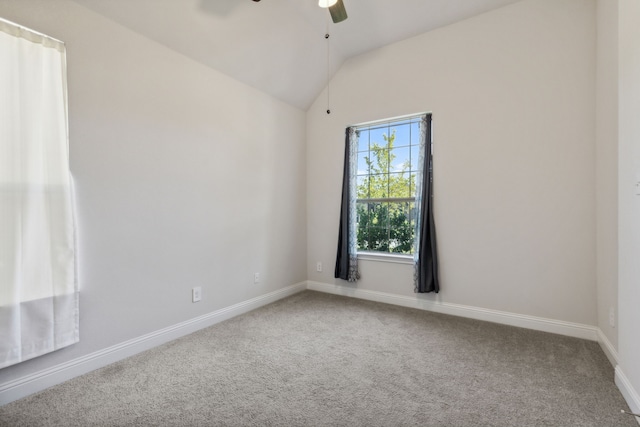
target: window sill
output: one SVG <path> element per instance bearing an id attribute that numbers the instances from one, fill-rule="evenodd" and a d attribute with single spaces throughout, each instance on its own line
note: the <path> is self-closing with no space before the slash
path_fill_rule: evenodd
<path id="1" fill-rule="evenodd" d="M 412 265 L 414 261 L 413 259 L 413 255 L 402 255 L 386 253 L 366 252 L 358 252 L 357 256 L 358 260 L 367 261 L 385 262 Z"/>

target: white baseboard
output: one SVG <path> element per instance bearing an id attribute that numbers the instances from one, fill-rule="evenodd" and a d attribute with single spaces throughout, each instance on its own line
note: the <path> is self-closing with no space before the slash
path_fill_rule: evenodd
<path id="1" fill-rule="evenodd" d="M 615 370 L 615 382 L 617 386 L 621 392 L 627 403 L 633 413 L 640 413 L 640 396 L 636 390 L 633 387 L 631 383 L 622 370 L 618 365 Z M 640 423 L 640 418 L 635 417 L 639 425 Z"/>
<path id="2" fill-rule="evenodd" d="M 6 404 L 94 370 L 118 361 L 210 326 L 305 290 L 307 282 L 302 282 L 207 314 L 142 336 L 38 372 L 23 377 L 0 385 L 0 405 Z"/>
<path id="3" fill-rule="evenodd" d="M 599 327 L 598 329 L 598 341 L 603 351 L 607 357 L 614 368 L 618 366 L 619 360 L 617 351 L 603 332 Z"/>
<path id="4" fill-rule="evenodd" d="M 618 356 L 614 347 L 599 329 L 591 326 L 462 305 L 429 301 L 393 294 L 349 288 L 331 284 L 309 281 L 296 284 L 172 326 L 116 345 L 0 385 L 0 406 L 63 382 L 178 338 L 284 298 L 307 289 L 407 307 L 487 321 L 596 341 L 600 342 L 604 352 L 615 367 L 618 362 Z M 640 399 L 621 369 L 617 365 L 615 379 L 616 383 L 632 410 L 636 412 L 640 411 Z"/>
<path id="5" fill-rule="evenodd" d="M 345 287 L 331 284 L 309 281 L 306 289 L 353 297 L 368 300 L 452 315 L 497 323 L 569 336 L 594 341 L 599 341 L 599 328 L 593 326 L 531 316 L 476 307 L 448 303 L 429 301 L 415 297 L 410 297 L 387 293 Z"/>

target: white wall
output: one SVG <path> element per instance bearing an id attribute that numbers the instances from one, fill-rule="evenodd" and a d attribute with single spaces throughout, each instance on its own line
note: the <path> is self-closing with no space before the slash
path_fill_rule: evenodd
<path id="1" fill-rule="evenodd" d="M 640 342 L 638 330 L 640 325 L 640 241 L 640 197 L 637 193 L 640 179 L 640 86 L 640 4 L 637 0 L 619 0 L 619 34 L 619 209 L 619 282 L 618 286 L 619 304 L 619 352 L 620 362 L 616 380 L 623 391 L 632 410 L 640 412 Z"/>
<path id="2" fill-rule="evenodd" d="M 0 16 L 66 42 L 68 65 L 71 169 L 76 182 L 80 256 L 80 344 L 0 371 L 0 385 L 38 371 L 214 311 L 306 280 L 305 113 L 150 41 L 68 0 L 0 0 Z M 191 287 L 202 286 L 203 300 L 195 305 L 191 301 Z M 261 283 L 253 284 L 253 272 L 261 272 Z"/>
<path id="3" fill-rule="evenodd" d="M 617 319 L 618 307 L 617 278 L 618 268 L 618 100 L 618 2 L 611 0 L 598 0 L 597 5 L 597 53 L 596 152 L 596 179 L 597 249 L 598 321 L 597 325 L 611 345 L 617 350 L 618 338 Z M 613 327 L 608 318 L 613 311 Z"/>
<path id="4" fill-rule="evenodd" d="M 310 281 L 346 285 L 332 277 L 336 251 L 345 126 L 415 112 L 430 111 L 434 114 L 435 208 L 439 245 L 442 290 L 439 295 L 414 296 L 411 266 L 367 261 L 361 262 L 362 279 L 357 288 L 592 325 L 597 325 L 596 278 L 595 118 L 596 20 L 595 0 L 527 0 L 363 55 L 347 61 L 331 81 L 332 115 L 325 115 L 326 97 L 322 94 L 307 113 L 308 273 Z M 316 271 L 316 260 L 326 265 L 322 274 Z"/>

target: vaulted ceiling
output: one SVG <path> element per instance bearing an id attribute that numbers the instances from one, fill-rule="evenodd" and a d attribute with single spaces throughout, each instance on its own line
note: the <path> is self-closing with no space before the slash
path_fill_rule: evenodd
<path id="1" fill-rule="evenodd" d="M 242 0 L 73 0 L 78 3 L 176 51 L 299 108 L 306 110 L 326 85 L 328 74 L 332 75 L 345 60 L 356 55 L 519 1 L 515 0 L 344 0 L 349 18 L 340 24 L 333 24 L 327 10 L 319 8 L 316 0 L 263 0 L 259 2 Z M 329 43 L 325 38 L 327 31 L 330 35 Z"/>

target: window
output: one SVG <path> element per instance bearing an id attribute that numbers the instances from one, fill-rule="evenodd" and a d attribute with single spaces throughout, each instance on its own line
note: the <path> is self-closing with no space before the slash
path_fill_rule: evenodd
<path id="1" fill-rule="evenodd" d="M 361 254 L 373 254 L 372 258 L 385 257 L 384 261 L 405 262 L 409 254 L 413 254 L 414 276 L 414 292 L 419 293 L 439 292 L 437 244 L 433 204 L 433 171 L 432 114 L 424 114 L 349 127 L 345 131 L 345 147 L 342 192 L 336 261 L 334 277 L 356 283 L 361 278 L 358 263 Z"/>
<path id="2" fill-rule="evenodd" d="M 412 254 L 414 250 L 416 219 L 416 183 L 421 170 L 420 151 L 420 124 L 425 115 L 421 115 L 395 120 L 388 120 L 355 127 L 357 142 L 356 223 L 358 252 Z"/>

